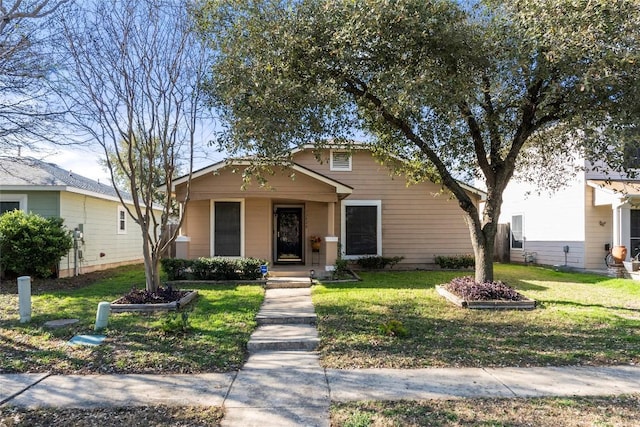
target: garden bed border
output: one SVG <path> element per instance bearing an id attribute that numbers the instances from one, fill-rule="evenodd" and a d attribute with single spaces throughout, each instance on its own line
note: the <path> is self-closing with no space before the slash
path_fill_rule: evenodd
<path id="1" fill-rule="evenodd" d="M 185 291 L 188 293 L 176 302 L 153 304 L 149 303 L 145 304 L 121 304 L 113 302 L 110 305 L 110 309 L 112 313 L 133 312 L 145 312 L 168 311 L 175 311 L 193 301 L 198 295 L 198 290 L 193 290 L 191 291 Z"/>
<path id="2" fill-rule="evenodd" d="M 481 301 L 472 301 L 466 300 L 450 292 L 443 285 L 437 285 L 436 290 L 438 293 L 450 302 L 460 307 L 472 309 L 513 310 L 531 310 L 536 309 L 537 301 L 526 298 L 520 301 L 507 301 L 503 300 Z"/>

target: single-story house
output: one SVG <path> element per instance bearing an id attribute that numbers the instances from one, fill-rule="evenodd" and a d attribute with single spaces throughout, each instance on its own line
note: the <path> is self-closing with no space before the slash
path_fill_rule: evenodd
<path id="1" fill-rule="evenodd" d="M 130 217 L 118 197 L 114 188 L 63 169 L 53 164 L 27 157 L 0 157 L 0 213 L 15 209 L 36 213 L 45 217 L 60 217 L 64 219 L 64 224 L 75 236 L 74 247 L 69 254 L 60 261 L 58 270 L 59 278 L 114 267 L 120 265 L 142 262 L 142 239 L 140 230 Z"/>
<path id="2" fill-rule="evenodd" d="M 582 161 L 583 170 L 567 183 L 566 187 L 554 193 L 538 192 L 529 185 L 512 181 L 505 190 L 500 223 L 510 223 L 511 232 L 510 253 L 512 262 L 533 262 L 545 265 L 557 265 L 588 270 L 606 270 L 605 257 L 613 246 L 623 245 L 628 249 L 627 259 L 637 256 L 640 251 L 640 180 L 631 179 L 623 174 L 608 171 L 601 165 L 596 168 L 586 161 Z"/>
<path id="3" fill-rule="evenodd" d="M 404 177 L 394 176 L 386 166 L 378 162 L 363 144 L 347 150 L 338 147 L 328 148 L 315 152 L 312 144 L 292 151 L 290 163 L 273 165 L 270 173 L 262 173 L 266 181 L 254 177 L 247 183 L 244 178 L 254 163 L 248 160 L 226 160 L 193 172 L 188 205 L 176 250 L 178 257 L 190 258 L 219 256 L 228 257 L 255 257 L 265 259 L 273 266 L 298 266 L 302 268 L 332 270 L 339 252 L 343 258 L 351 260 L 367 256 L 404 257 L 398 268 L 429 268 L 434 266 L 434 256 L 472 253 L 469 231 L 458 203 L 439 185 L 429 182 L 408 185 Z M 178 201 L 185 202 L 187 176 L 176 179 L 173 191 Z M 464 187 L 478 205 L 485 193 L 470 186 Z M 320 240 L 319 250 L 312 247 L 312 240 Z"/>

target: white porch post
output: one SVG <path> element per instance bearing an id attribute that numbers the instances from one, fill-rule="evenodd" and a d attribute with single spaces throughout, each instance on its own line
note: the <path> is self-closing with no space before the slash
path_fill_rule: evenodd
<path id="1" fill-rule="evenodd" d="M 613 205 L 613 246 L 625 246 L 627 249 L 627 258 L 629 258 L 631 254 L 630 225 L 630 206 L 626 203 L 622 204 Z"/>
<path id="2" fill-rule="evenodd" d="M 335 263 L 338 257 L 338 239 L 335 235 L 335 208 L 336 202 L 327 202 L 327 234 L 325 237 L 325 271 L 333 271 Z"/>
<path id="3" fill-rule="evenodd" d="M 613 211 L 613 230 L 612 242 L 613 246 L 617 246 L 621 245 L 620 240 L 620 234 L 621 212 L 621 205 L 612 205 Z"/>
<path id="4" fill-rule="evenodd" d="M 176 251 L 175 258 L 180 259 L 189 259 L 189 251 L 190 237 L 181 235 L 176 238 L 175 243 L 176 247 Z"/>

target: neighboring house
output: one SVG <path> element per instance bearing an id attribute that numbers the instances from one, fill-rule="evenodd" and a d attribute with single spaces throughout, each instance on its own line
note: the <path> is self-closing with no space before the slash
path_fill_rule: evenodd
<path id="1" fill-rule="evenodd" d="M 142 240 L 140 230 L 128 214 L 118 198 L 114 188 L 62 169 L 55 165 L 31 158 L 23 157 L 0 157 L 0 213 L 10 210 L 17 209 L 38 214 L 45 217 L 60 217 L 64 219 L 64 225 L 70 230 L 75 231 L 74 249 L 59 263 L 59 276 L 63 277 L 142 261 Z"/>
<path id="2" fill-rule="evenodd" d="M 533 262 L 545 265 L 565 265 L 578 269 L 601 270 L 606 268 L 605 257 L 612 246 L 623 245 L 628 249 L 627 259 L 640 253 L 640 181 L 629 179 L 618 173 L 607 172 L 600 164 L 596 172 L 591 164 L 583 162 L 584 169 L 561 190 L 552 194 L 546 193 L 538 194 L 531 186 L 512 181 L 505 190 L 500 223 L 510 223 L 511 231 L 510 254 L 512 262 Z"/>
<path id="3" fill-rule="evenodd" d="M 355 259 L 366 256 L 405 257 L 399 268 L 423 268 L 434 267 L 434 256 L 472 253 L 469 231 L 457 202 L 441 186 L 430 182 L 408 185 L 403 177 L 393 176 L 388 168 L 376 162 L 370 151 L 362 146 L 351 151 L 327 148 L 320 152 L 319 161 L 310 145 L 293 152 L 289 166 L 272 166 L 272 173 L 264 175 L 266 184 L 255 178 L 243 189 L 243 175 L 251 163 L 246 160 L 230 160 L 214 164 L 193 173 L 190 197 L 176 251 L 179 257 L 191 258 L 217 256 L 230 257 L 254 257 L 266 259 L 272 265 L 323 266 L 331 271 L 340 250 L 344 259 Z M 173 190 L 178 201 L 184 202 L 187 176 L 176 180 Z M 485 193 L 465 185 L 474 202 L 479 203 Z M 320 250 L 315 253 L 310 242 L 313 235 L 321 238 Z"/>

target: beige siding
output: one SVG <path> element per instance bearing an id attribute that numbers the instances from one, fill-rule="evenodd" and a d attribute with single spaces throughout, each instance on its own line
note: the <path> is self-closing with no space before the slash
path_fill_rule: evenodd
<path id="1" fill-rule="evenodd" d="M 318 261 L 313 259 L 312 260 L 313 254 L 310 239 L 311 236 L 320 236 L 323 240 L 321 246 L 319 255 L 315 255 L 319 257 L 319 259 L 324 259 L 325 251 L 324 239 L 328 234 L 328 209 L 326 203 L 308 202 L 305 207 L 305 222 L 306 226 L 305 231 L 305 256 L 308 264 Z"/>
<path id="2" fill-rule="evenodd" d="M 257 199 L 247 199 L 245 202 L 245 256 L 271 260 L 271 249 L 272 245 L 271 234 L 273 217 L 270 200 L 261 198 Z"/>
<path id="3" fill-rule="evenodd" d="M 124 264 L 143 261 L 141 228 L 127 215 L 127 234 L 118 234 L 117 226 L 118 210 L 119 203 L 63 191 L 60 195 L 60 216 L 65 219 L 65 225 L 71 230 L 82 224 L 84 238 L 80 248 L 84 257 L 80 260 L 80 272 L 87 272 Z M 74 265 L 73 250 L 69 256 L 61 261 L 60 266 L 62 277 L 73 273 Z"/>
<path id="4" fill-rule="evenodd" d="M 441 191 L 441 187 L 432 183 L 424 183 L 407 186 L 406 181 L 403 177 L 391 176 L 390 170 L 383 165 L 378 164 L 368 151 L 353 151 L 352 171 L 331 171 L 328 163 L 328 149 L 322 158 L 324 163 L 319 164 L 311 151 L 300 152 L 295 155 L 294 162 L 354 188 L 347 200 L 382 200 L 382 247 L 384 256 L 405 256 L 404 265 L 423 266 L 433 264 L 435 255 L 451 255 L 472 252 L 468 227 L 463 218 L 463 212 L 456 201 Z M 338 236 L 340 225 L 340 209 L 336 209 L 336 224 Z"/>
<path id="5" fill-rule="evenodd" d="M 604 258 L 606 254 L 604 250 L 605 244 L 612 244 L 611 240 L 613 232 L 612 209 L 610 205 L 598 206 L 594 206 L 593 199 L 595 189 L 585 185 L 585 268 L 590 269 L 601 269 L 605 268 Z"/>
<path id="6" fill-rule="evenodd" d="M 404 177 L 392 177 L 388 169 L 374 160 L 369 151 L 356 151 L 353 156 L 352 171 L 346 172 L 330 171 L 329 162 L 319 163 L 309 150 L 295 154 L 294 162 L 354 189 L 348 200 L 380 200 L 382 205 L 382 247 L 384 256 L 405 256 L 404 267 L 423 267 L 433 265 L 435 256 L 460 254 L 472 252 L 468 228 L 463 218 L 463 213 L 456 201 L 441 191 L 441 187 L 432 183 L 424 183 L 407 186 Z M 191 190 L 187 221 L 183 227 L 183 233 L 191 238 L 189 254 L 191 258 L 210 255 L 210 199 L 245 199 L 245 255 L 273 260 L 273 208 L 279 204 L 294 204 L 304 206 L 305 224 L 305 263 L 310 266 L 312 258 L 309 236 L 316 235 L 323 237 L 332 234 L 329 228 L 329 207 L 335 206 L 335 236 L 340 236 L 340 202 L 335 187 L 299 172 L 291 176 L 290 170 L 275 169 L 275 175 L 265 175 L 269 184 L 261 188 L 255 180 L 242 191 L 242 166 L 234 171 L 228 166 L 213 174 L 208 174 L 193 180 Z M 178 199 L 184 198 L 184 186 L 179 186 L 176 191 Z M 323 259 L 325 246 L 323 244 L 319 259 Z"/>
<path id="7" fill-rule="evenodd" d="M 192 238 L 189 245 L 189 258 L 210 257 L 210 200 L 197 200 L 189 202 L 186 218 L 182 228 L 182 233 Z"/>

